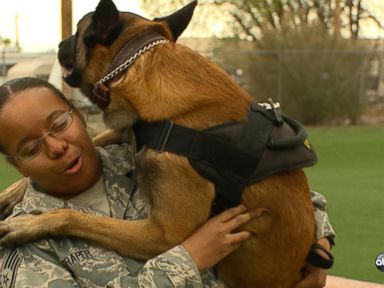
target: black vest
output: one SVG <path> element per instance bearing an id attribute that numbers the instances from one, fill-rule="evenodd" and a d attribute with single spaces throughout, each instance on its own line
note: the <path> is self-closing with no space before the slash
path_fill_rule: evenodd
<path id="1" fill-rule="evenodd" d="M 314 165 L 317 161 L 316 154 L 308 140 L 304 127 L 298 122 L 288 117 L 279 114 L 276 109 L 266 109 L 256 103 L 252 103 L 247 119 L 243 122 L 232 122 L 202 130 L 196 130 L 178 125 L 169 120 L 153 123 L 138 121 L 134 126 L 138 150 L 143 146 L 160 151 L 164 151 L 187 157 L 192 167 L 201 175 L 215 184 L 216 194 L 212 209 L 214 214 L 239 204 L 242 193 L 247 186 L 275 173 Z"/>

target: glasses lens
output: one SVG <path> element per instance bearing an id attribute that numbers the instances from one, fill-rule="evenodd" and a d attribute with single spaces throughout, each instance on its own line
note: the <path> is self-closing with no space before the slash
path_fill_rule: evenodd
<path id="1" fill-rule="evenodd" d="M 57 117 L 52 123 L 50 127 L 49 131 L 51 135 L 58 135 L 62 133 L 67 129 L 68 129 L 72 122 L 72 114 L 71 116 L 72 110 L 68 112 L 65 112 Z"/>
<path id="2" fill-rule="evenodd" d="M 41 148 L 42 140 L 41 138 L 37 138 L 37 139 L 32 140 L 23 145 L 18 154 L 18 158 L 23 160 L 30 159 L 34 157 L 39 153 Z"/>
<path id="3" fill-rule="evenodd" d="M 72 114 L 72 109 L 68 112 L 64 112 L 54 119 L 46 135 L 56 136 L 59 135 L 69 128 L 72 123 L 73 119 Z M 23 145 L 18 154 L 17 158 L 24 160 L 32 159 L 40 153 L 42 145 L 43 140 L 46 136 L 43 136 L 30 141 Z"/>

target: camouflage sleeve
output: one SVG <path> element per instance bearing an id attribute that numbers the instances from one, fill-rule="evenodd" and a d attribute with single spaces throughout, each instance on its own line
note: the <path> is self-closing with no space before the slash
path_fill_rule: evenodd
<path id="1" fill-rule="evenodd" d="M 334 245 L 335 232 L 333 227 L 331 223 L 330 222 L 328 215 L 325 209 L 327 202 L 326 198 L 321 194 L 320 193 L 315 191 L 310 191 L 313 205 L 315 209 L 315 215 L 317 226 L 317 239 L 323 238 L 327 237 L 330 241 L 331 245 Z"/>
<path id="2" fill-rule="evenodd" d="M 114 283 L 108 283 L 113 287 L 136 287 L 145 288 L 168 287 L 182 288 L 186 287 L 191 288 L 203 288 L 202 280 L 201 280 L 199 272 L 191 257 L 183 247 L 179 245 L 169 250 L 158 256 L 147 261 L 145 264 L 140 270 L 137 277 L 123 277 L 114 280 Z"/>
<path id="3" fill-rule="evenodd" d="M 0 249 L 0 261 L 1 265 L 0 272 L 0 287 L 9 288 L 23 288 L 28 287 L 51 288 L 71 288 L 80 287 L 73 279 L 70 273 L 61 267 L 38 256 L 25 253 L 19 249 Z"/>

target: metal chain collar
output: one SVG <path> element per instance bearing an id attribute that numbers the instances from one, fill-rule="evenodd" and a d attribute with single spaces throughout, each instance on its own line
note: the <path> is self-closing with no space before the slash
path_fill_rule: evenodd
<path id="1" fill-rule="evenodd" d="M 162 40 L 158 40 L 149 44 L 141 49 L 137 52 L 131 57 L 122 64 L 105 76 L 95 84 L 95 86 L 102 85 L 107 82 L 108 82 L 120 73 L 129 67 L 137 58 L 148 50 L 158 45 L 169 42 L 169 40 L 163 39 Z"/>

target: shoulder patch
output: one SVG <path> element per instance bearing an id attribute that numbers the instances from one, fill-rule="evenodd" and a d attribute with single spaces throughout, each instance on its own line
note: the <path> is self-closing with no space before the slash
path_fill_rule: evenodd
<path id="1" fill-rule="evenodd" d="M 3 288 L 11 288 L 15 286 L 17 271 L 21 263 L 21 257 L 18 252 L 17 249 L 16 249 L 11 252 L 8 255 L 4 260 L 1 267 L 0 274 L 0 287 Z"/>

